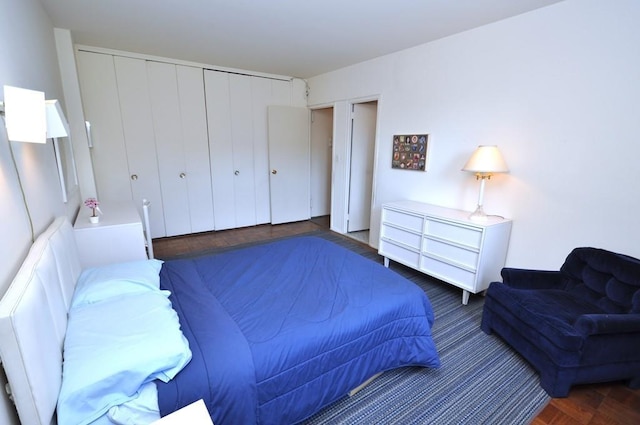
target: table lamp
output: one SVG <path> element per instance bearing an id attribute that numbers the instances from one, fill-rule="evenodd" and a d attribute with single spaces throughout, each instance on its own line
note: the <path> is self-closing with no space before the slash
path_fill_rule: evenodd
<path id="1" fill-rule="evenodd" d="M 487 220 L 487 216 L 483 209 L 483 200 L 485 184 L 485 180 L 489 180 L 494 173 L 505 173 L 509 171 L 508 167 L 501 153 L 495 145 L 480 145 L 461 170 L 475 173 L 477 179 L 481 181 L 477 209 L 468 217 L 473 220 L 482 221 Z"/>

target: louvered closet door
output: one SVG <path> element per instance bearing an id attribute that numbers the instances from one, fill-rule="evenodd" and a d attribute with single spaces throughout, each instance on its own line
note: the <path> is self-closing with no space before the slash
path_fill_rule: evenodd
<path id="1" fill-rule="evenodd" d="M 213 229 L 213 211 L 209 169 L 208 148 L 202 69 L 157 62 L 147 61 L 147 70 L 150 92 L 150 98 L 164 212 L 166 235 L 171 236 L 209 230 Z"/>

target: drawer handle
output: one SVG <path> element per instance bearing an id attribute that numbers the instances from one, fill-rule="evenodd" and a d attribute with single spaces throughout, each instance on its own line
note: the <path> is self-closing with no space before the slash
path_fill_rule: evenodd
<path id="1" fill-rule="evenodd" d="M 236 176 L 240 174 L 240 171 L 239 170 L 235 170 L 234 174 L 236 175 Z"/>
<path id="2" fill-rule="evenodd" d="M 179 174 L 179 176 L 182 180 L 183 179 L 186 177 L 186 173 L 183 172 Z"/>

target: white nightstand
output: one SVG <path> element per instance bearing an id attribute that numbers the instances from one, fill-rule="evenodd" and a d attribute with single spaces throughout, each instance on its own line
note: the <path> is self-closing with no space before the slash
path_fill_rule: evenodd
<path id="1" fill-rule="evenodd" d="M 102 212 L 99 223 L 94 224 L 89 221 L 90 209 L 82 206 L 74 224 L 74 231 L 82 267 L 86 268 L 121 262 L 146 259 L 145 238 L 141 218 L 133 202 L 101 202 L 100 208 Z"/>
<path id="2" fill-rule="evenodd" d="M 151 425 L 214 425 L 209 415 L 209 413 L 202 399 L 199 400 L 176 411 L 152 423 Z"/>

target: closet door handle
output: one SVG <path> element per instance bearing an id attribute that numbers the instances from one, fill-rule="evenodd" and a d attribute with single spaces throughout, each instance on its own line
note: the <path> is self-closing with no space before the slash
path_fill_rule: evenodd
<path id="1" fill-rule="evenodd" d="M 236 176 L 240 174 L 240 171 L 239 170 L 235 170 L 234 174 L 236 175 Z"/>
<path id="2" fill-rule="evenodd" d="M 89 148 L 93 148 L 93 141 L 92 137 L 91 124 L 89 121 L 85 121 L 85 127 L 87 136 L 88 146 Z"/>
<path id="3" fill-rule="evenodd" d="M 138 175 L 137 174 L 133 174 L 130 176 L 131 180 L 136 181 L 138 179 Z"/>
<path id="4" fill-rule="evenodd" d="M 186 177 L 186 173 L 183 172 L 179 174 L 179 176 L 182 180 L 183 179 Z"/>
<path id="5" fill-rule="evenodd" d="M 271 172 L 273 175 L 277 174 L 277 170 L 273 169 L 275 170 L 271 170 L 273 171 Z"/>

